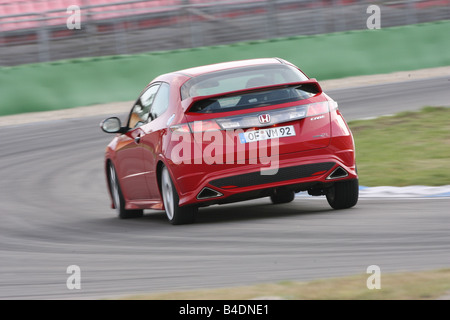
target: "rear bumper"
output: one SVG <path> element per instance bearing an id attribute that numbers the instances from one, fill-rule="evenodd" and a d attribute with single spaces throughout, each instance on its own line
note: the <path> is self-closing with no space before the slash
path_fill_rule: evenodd
<path id="1" fill-rule="evenodd" d="M 234 165 L 228 164 L 198 165 L 197 170 L 184 175 L 179 170 L 175 176 L 178 176 L 176 184 L 180 198 L 179 206 L 189 205 L 208 206 L 206 205 L 226 203 L 268 196 L 276 189 L 281 187 L 293 190 L 297 192 L 312 189 L 331 187 L 335 181 L 339 181 L 358 178 L 356 171 L 353 148 L 347 149 L 338 149 L 332 143 L 328 147 L 309 151 L 285 154 L 279 156 L 276 163 L 264 164 L 250 164 Z M 338 175 L 334 178 L 330 176 L 339 166 L 345 171 L 345 175 Z M 180 169 L 174 164 L 171 170 L 176 171 Z M 201 193 L 205 188 L 209 190 L 205 193 Z M 211 197 L 202 197 L 206 194 Z"/>

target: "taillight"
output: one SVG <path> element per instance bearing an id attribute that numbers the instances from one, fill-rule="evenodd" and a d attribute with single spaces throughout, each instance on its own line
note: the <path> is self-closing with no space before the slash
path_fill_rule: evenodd
<path id="1" fill-rule="evenodd" d="M 172 132 L 181 133 L 192 133 L 219 130 L 229 130 L 255 128 L 254 129 L 302 119 L 327 113 L 331 110 L 337 109 L 337 103 L 331 99 L 329 101 L 313 103 L 302 105 L 270 110 L 270 111 L 248 113 L 236 116 L 224 117 L 213 120 L 196 121 L 172 126 L 170 128 Z M 261 123 L 258 116 L 263 115 L 269 115 L 270 122 Z"/>
<path id="2" fill-rule="evenodd" d="M 207 120 L 203 121 L 198 121 L 187 123 L 176 125 L 170 127 L 171 131 L 175 133 L 189 133 L 202 132 L 216 130 L 220 130 L 222 129 L 217 123 L 215 120 Z"/>
<path id="3" fill-rule="evenodd" d="M 170 127 L 170 130 L 175 133 L 190 133 L 190 129 L 188 125 L 189 124 L 178 124 L 180 125 L 175 125 Z"/>
<path id="4" fill-rule="evenodd" d="M 200 121 L 190 122 L 189 125 L 191 129 L 192 132 L 202 132 L 214 130 L 220 130 L 222 129 L 215 120 L 203 120 L 205 121 Z"/>
<path id="5" fill-rule="evenodd" d="M 229 117 L 221 118 L 217 119 L 217 123 L 224 129 L 232 129 L 255 128 L 264 127 L 280 123 L 292 121 L 300 119 L 305 118 L 307 113 L 307 105 L 297 106 L 289 107 L 262 112 L 252 113 Z M 264 123 L 260 123 L 259 116 L 263 114 L 264 115 L 269 115 L 270 121 Z"/>
<path id="6" fill-rule="evenodd" d="M 308 109 L 306 117 L 314 116 L 324 114 L 329 112 L 329 109 L 328 102 L 318 102 L 320 103 L 315 103 L 307 105 Z"/>
<path id="7" fill-rule="evenodd" d="M 303 105 L 283 108 L 262 112 L 245 114 L 237 116 L 226 117 L 217 119 L 217 123 L 225 130 L 230 129 L 253 128 L 263 127 L 291 121 L 299 120 L 304 118 L 328 113 L 331 107 L 337 104 L 333 101 L 326 101 L 324 102 L 312 103 Z M 267 123 L 260 123 L 258 116 L 262 114 L 268 114 L 271 120 Z"/>
<path id="8" fill-rule="evenodd" d="M 331 100 L 327 103 L 329 103 L 329 107 L 330 111 L 332 111 L 338 109 L 338 103 L 336 101 L 332 100 Z"/>

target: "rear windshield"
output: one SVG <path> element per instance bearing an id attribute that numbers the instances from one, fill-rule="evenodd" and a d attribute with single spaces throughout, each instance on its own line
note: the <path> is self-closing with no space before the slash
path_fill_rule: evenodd
<path id="1" fill-rule="evenodd" d="M 314 87 L 302 86 L 302 88 L 293 86 L 294 87 L 284 87 L 271 90 L 260 91 L 237 95 L 206 99 L 198 101 L 190 108 L 189 112 L 206 113 L 224 112 L 251 108 L 284 103 L 306 99 L 314 96 L 317 92 Z"/>
<path id="2" fill-rule="evenodd" d="M 204 96 L 257 87 L 302 81 L 309 80 L 300 70 L 288 65 L 274 64 L 272 65 L 263 65 L 232 69 L 210 73 L 195 77 L 187 81 L 181 88 L 181 96 L 182 100 L 191 97 Z"/>

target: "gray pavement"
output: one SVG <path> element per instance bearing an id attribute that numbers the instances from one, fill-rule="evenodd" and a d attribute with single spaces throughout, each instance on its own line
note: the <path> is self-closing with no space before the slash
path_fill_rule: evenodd
<path id="1" fill-rule="evenodd" d="M 450 106 L 450 73 L 448 76 L 416 80 L 397 83 L 389 83 L 327 91 L 328 95 L 338 102 L 340 109 L 347 120 L 362 119 L 384 115 L 388 115 L 404 111 L 416 111 L 425 106 Z"/>

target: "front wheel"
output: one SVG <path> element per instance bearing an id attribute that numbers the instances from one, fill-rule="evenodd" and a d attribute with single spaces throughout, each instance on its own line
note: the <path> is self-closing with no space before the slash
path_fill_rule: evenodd
<path id="1" fill-rule="evenodd" d="M 117 174 L 114 167 L 111 163 L 109 166 L 109 179 L 110 189 L 114 205 L 120 219 L 138 218 L 143 216 L 143 210 L 131 210 L 125 209 L 125 202 L 120 186 Z"/>
<path id="2" fill-rule="evenodd" d="M 192 223 L 195 221 L 195 217 L 198 210 L 198 207 L 187 206 L 181 207 L 178 205 L 179 197 L 175 187 L 172 182 L 168 169 L 164 166 L 162 169 L 161 180 L 161 190 L 164 206 L 166 213 L 168 219 L 171 224 L 176 225 Z"/>
<path id="3" fill-rule="evenodd" d="M 344 209 L 352 207 L 357 203 L 359 195 L 359 187 L 358 178 L 353 180 L 348 180 L 340 182 L 336 182 L 329 190 L 326 195 L 327 200 L 330 206 L 335 209 Z"/>

